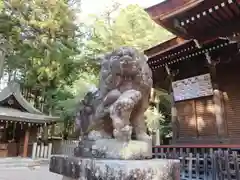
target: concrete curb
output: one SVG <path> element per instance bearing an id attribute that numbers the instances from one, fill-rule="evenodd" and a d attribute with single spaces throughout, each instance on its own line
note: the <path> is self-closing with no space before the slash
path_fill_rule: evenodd
<path id="1" fill-rule="evenodd" d="M 18 158 L 14 159 L 15 158 L 11 159 L 7 159 L 3 158 L 1 159 L 0 160 L 0 168 L 8 168 L 25 167 L 33 167 L 42 165 L 46 165 L 49 164 L 49 159 L 35 159 L 37 160 L 29 159 L 22 159 Z"/>

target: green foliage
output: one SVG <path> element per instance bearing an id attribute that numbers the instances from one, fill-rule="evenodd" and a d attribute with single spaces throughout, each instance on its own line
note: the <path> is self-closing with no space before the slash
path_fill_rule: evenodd
<path id="1" fill-rule="evenodd" d="M 77 80 L 70 86 L 65 86 L 63 91 L 61 92 L 68 92 L 68 96 L 67 98 L 59 99 L 60 96 L 58 96 L 58 100 L 54 106 L 55 110 L 55 112 L 61 116 L 65 123 L 65 130 L 68 131 L 71 127 L 72 129 L 77 106 L 78 108 L 79 103 L 93 85 L 97 85 L 98 81 L 98 80 L 97 76 L 93 73 L 87 72 L 82 72 Z"/>
<path id="2" fill-rule="evenodd" d="M 74 23 L 74 11 L 70 8 L 65 0 L 48 0 L 44 1 L 40 0 L 31 1 L 25 0 L 13 0 L 11 1 L 3 1 L 4 9 L 3 7 L 0 16 L 0 33 L 7 43 L 7 52 L 5 68 L 9 75 L 14 75 L 13 79 L 18 79 L 21 83 L 23 87 L 34 89 L 37 93 L 41 95 L 44 102 L 46 113 L 53 113 L 51 110 L 53 105 L 56 100 L 56 96 L 59 92 L 59 89 L 66 84 L 72 83 L 76 78 L 77 69 L 78 65 L 73 56 L 79 53 L 76 38 L 77 27 Z M 18 71 L 18 76 L 14 72 Z"/>
<path id="3" fill-rule="evenodd" d="M 145 114 L 146 118 L 146 123 L 149 130 L 152 134 L 160 135 L 164 143 L 167 137 L 168 138 L 172 136 L 171 117 L 171 97 L 168 93 L 168 92 L 162 89 L 154 89 L 154 102 L 149 103 L 151 104 Z"/>
<path id="4" fill-rule="evenodd" d="M 157 94 L 159 98 L 158 107 L 158 112 L 160 112 L 164 117 L 165 118 L 159 121 L 160 130 L 160 134 L 162 138 L 164 138 L 170 135 L 171 135 L 172 130 L 171 125 L 171 97 L 168 93 L 163 90 L 156 90 Z"/>
<path id="5" fill-rule="evenodd" d="M 164 121 L 165 119 L 164 115 L 158 111 L 155 107 L 149 107 L 146 111 L 145 113 L 147 126 L 150 132 L 156 132 L 159 128 L 160 130 L 160 121 Z"/>
<path id="6" fill-rule="evenodd" d="M 79 27 L 75 25 L 75 11 L 70 5 L 72 2 L 64 0 L 36 0 L 32 1 L 26 0 L 7 0 L 0 3 L 0 32 L 1 42 L 4 42 L 3 47 L 6 51 L 5 64 L 4 70 L 11 77 L 8 79 L 14 79 L 20 82 L 23 88 L 23 95 L 37 107 L 47 114 L 60 115 L 64 121 L 68 119 L 71 109 L 70 100 L 65 102 L 64 107 L 60 104 L 67 99 L 75 98 L 71 92 L 67 91 L 65 87 L 70 85 L 78 78 L 79 74 L 80 65 L 75 56 L 80 53 L 78 43 L 80 36 Z"/>
<path id="7" fill-rule="evenodd" d="M 153 22 L 145 11 L 140 7 L 136 5 L 130 5 L 123 9 L 119 9 L 115 6 L 111 9 L 110 9 L 101 16 L 93 16 L 94 20 L 94 23 L 88 27 L 91 32 L 91 36 L 85 44 L 84 58 L 88 60 L 88 65 L 96 66 L 96 57 L 106 52 L 112 51 L 112 50 L 121 46 L 131 46 L 136 48 L 142 51 L 148 48 L 172 37 L 172 35 L 164 29 L 160 27 Z M 116 11 L 120 11 L 115 17 Z"/>

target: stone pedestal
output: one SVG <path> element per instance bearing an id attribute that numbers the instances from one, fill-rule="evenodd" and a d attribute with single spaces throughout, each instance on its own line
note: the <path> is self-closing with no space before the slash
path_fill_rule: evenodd
<path id="1" fill-rule="evenodd" d="M 152 146 L 151 142 L 140 141 L 132 140 L 127 142 L 121 141 L 119 141 L 115 139 L 102 139 L 93 141 L 88 140 L 84 140 L 80 142 L 78 146 L 75 150 L 74 154 L 76 157 L 93 158 L 115 159 L 126 160 L 148 159 L 152 158 Z"/>
<path id="2" fill-rule="evenodd" d="M 180 169 L 180 164 L 178 160 L 155 159 L 143 160 L 120 160 L 100 159 L 80 158 L 63 156 L 62 154 L 58 156 L 52 156 L 50 163 L 50 170 L 51 172 L 63 175 L 63 180 L 105 180 L 109 179 L 114 180 L 180 180 L 180 175 L 179 171 Z"/>

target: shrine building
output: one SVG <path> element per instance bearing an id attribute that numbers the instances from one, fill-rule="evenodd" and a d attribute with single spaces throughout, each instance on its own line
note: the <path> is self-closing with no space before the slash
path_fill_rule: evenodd
<path id="1" fill-rule="evenodd" d="M 168 91 L 172 98 L 172 127 L 173 131 L 172 144 L 236 144 L 240 139 L 240 55 L 239 51 L 240 31 L 240 0 L 167 0 L 163 2 L 148 8 L 146 10 L 153 20 L 162 27 L 173 33 L 176 37 L 146 50 L 145 53 L 149 58 L 148 63 L 152 70 L 153 74 L 154 88 L 162 88 Z"/>
<path id="2" fill-rule="evenodd" d="M 54 125 L 59 119 L 59 117 L 48 116 L 44 114 L 37 109 L 32 106 L 21 94 L 20 85 L 14 82 L 10 82 L 7 87 L 3 89 L 0 93 L 0 157 L 14 157 L 18 156 L 25 157 L 31 157 L 33 149 L 33 143 L 37 142 L 37 134 L 41 126 L 47 132 L 49 126 Z"/>

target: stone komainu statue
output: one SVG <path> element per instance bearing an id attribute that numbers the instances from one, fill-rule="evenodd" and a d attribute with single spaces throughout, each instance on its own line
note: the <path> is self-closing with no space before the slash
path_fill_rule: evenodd
<path id="1" fill-rule="evenodd" d="M 89 139 L 107 138 L 111 138 L 113 137 L 120 140 L 130 140 L 133 132 L 134 132 L 137 140 L 149 140 L 149 137 L 146 133 L 146 128 L 144 118 L 144 113 L 149 105 L 149 99 L 152 86 L 152 73 L 147 63 L 147 57 L 133 48 L 127 47 L 122 47 L 106 55 L 102 58 L 100 74 L 100 80 L 99 87 L 94 91 L 89 91 L 80 104 L 76 119 L 76 123 L 82 134 Z"/>

